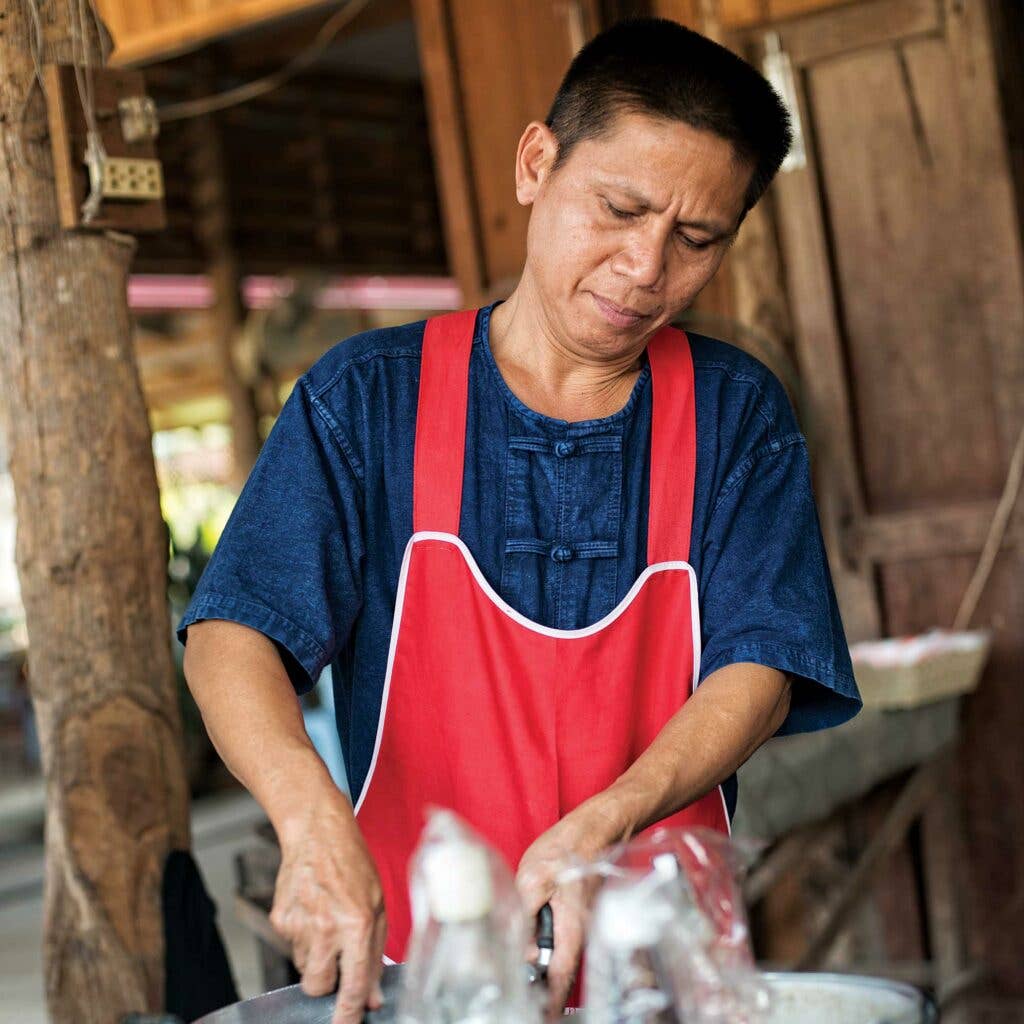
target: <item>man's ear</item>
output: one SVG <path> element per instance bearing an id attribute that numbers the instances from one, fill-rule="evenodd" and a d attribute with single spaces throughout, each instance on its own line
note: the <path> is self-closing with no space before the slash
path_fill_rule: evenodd
<path id="1" fill-rule="evenodd" d="M 554 164 L 558 150 L 557 140 L 549 128 L 541 122 L 533 121 L 526 127 L 519 141 L 516 157 L 515 173 L 517 202 L 524 206 L 532 205 L 541 186 L 549 175 Z"/>

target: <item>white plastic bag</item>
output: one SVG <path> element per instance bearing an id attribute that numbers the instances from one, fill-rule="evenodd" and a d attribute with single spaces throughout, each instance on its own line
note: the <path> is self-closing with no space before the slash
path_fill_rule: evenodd
<path id="1" fill-rule="evenodd" d="M 588 932 L 584 999 L 588 1024 L 650 1024 L 675 1021 L 692 1024 L 758 1024 L 766 1019 L 770 1005 L 769 990 L 754 964 L 746 915 L 737 878 L 740 854 L 729 838 L 709 829 L 663 829 L 616 848 L 589 869 L 606 878 L 595 902 Z"/>
<path id="2" fill-rule="evenodd" d="M 451 811 L 432 811 L 411 865 L 410 878 L 413 925 L 398 1008 L 399 1021 L 412 1024 L 539 1024 L 542 1016 L 540 994 L 530 989 L 525 968 L 526 932 L 524 915 L 511 875 L 502 858 Z"/>

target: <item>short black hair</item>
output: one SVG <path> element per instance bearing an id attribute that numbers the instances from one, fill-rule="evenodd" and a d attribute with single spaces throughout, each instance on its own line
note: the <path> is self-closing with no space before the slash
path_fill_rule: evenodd
<path id="1" fill-rule="evenodd" d="M 559 145 L 555 168 L 562 165 L 578 142 L 597 137 L 609 129 L 616 114 L 628 112 L 681 121 L 697 129 L 708 130 L 731 143 L 738 157 L 752 166 L 753 172 L 745 199 L 744 215 L 757 202 L 781 166 L 793 139 L 787 109 L 765 78 L 752 66 L 721 45 L 671 20 L 655 18 L 634 18 L 617 23 L 595 37 L 578 52 L 561 83 L 546 121 Z"/>

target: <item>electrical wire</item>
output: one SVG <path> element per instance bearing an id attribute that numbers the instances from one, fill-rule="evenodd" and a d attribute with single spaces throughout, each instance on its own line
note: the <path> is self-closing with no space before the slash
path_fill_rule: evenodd
<path id="1" fill-rule="evenodd" d="M 98 35 L 97 43 L 103 49 L 103 34 L 99 19 L 91 0 L 67 0 L 72 47 L 72 61 L 77 89 L 87 128 L 85 158 L 89 170 L 90 188 L 81 210 L 83 224 L 90 224 L 99 213 L 102 202 L 102 182 L 106 155 L 98 125 L 95 102 L 95 87 L 92 62 L 90 58 L 89 29 L 86 7 L 90 14 Z"/>
<path id="2" fill-rule="evenodd" d="M 163 106 L 158 109 L 158 116 L 161 122 L 171 122 L 204 115 L 235 106 L 271 92 L 314 64 L 326 51 L 338 33 L 362 11 L 368 6 L 371 0 L 350 0 L 326 21 L 312 42 L 278 70 L 268 75 L 217 94 Z"/>
<path id="3" fill-rule="evenodd" d="M 37 5 L 37 0 L 23 0 L 31 22 L 31 30 L 29 38 L 29 49 L 33 64 L 33 76 L 29 83 L 15 118 L 15 129 L 13 136 L 15 147 L 15 157 L 22 166 L 36 174 L 49 180 L 54 180 L 54 175 L 49 168 L 37 166 L 29 160 L 25 147 L 25 136 L 26 120 L 33 93 L 37 86 L 45 98 L 42 67 L 42 52 L 44 44 L 44 37 L 40 12 Z"/>

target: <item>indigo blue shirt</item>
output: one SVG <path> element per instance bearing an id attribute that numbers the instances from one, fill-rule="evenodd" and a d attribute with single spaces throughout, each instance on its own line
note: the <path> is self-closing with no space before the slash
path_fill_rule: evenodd
<path id="1" fill-rule="evenodd" d="M 262 632 L 276 643 L 298 692 L 308 691 L 327 663 L 332 666 L 337 721 L 352 793 L 359 794 L 369 767 L 377 729 L 400 566 L 412 528 L 413 447 L 424 322 L 363 333 L 333 347 L 297 383 L 271 432 L 177 631 L 184 643 L 188 624 L 205 619 L 233 620 Z M 732 346 L 692 333 L 698 445 L 690 561 L 698 581 L 702 636 L 701 679 L 729 663 L 753 661 L 794 675 L 793 703 L 782 733 L 828 728 L 850 718 L 860 707 L 811 492 L 807 449 L 784 391 L 764 365 Z M 652 390 L 646 363 L 624 408 L 608 418 L 572 423 L 543 416 L 526 407 L 505 384 L 489 347 L 489 306 L 479 313 L 471 360 L 460 534 L 488 581 L 509 604 L 536 622 L 566 630 L 587 626 L 613 610 L 645 567 Z M 732 783 L 725 788 L 730 809 L 736 796 Z"/>

